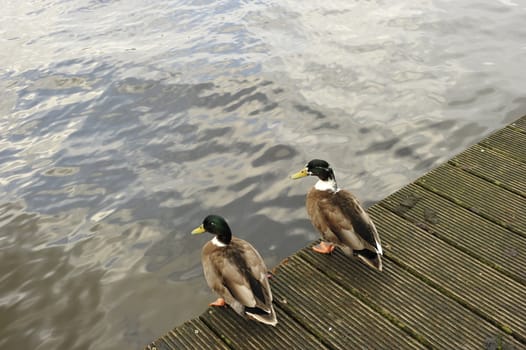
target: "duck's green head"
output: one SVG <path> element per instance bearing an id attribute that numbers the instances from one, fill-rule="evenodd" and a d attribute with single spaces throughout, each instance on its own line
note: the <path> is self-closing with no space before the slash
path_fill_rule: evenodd
<path id="1" fill-rule="evenodd" d="M 318 159 L 313 159 L 306 164 L 305 168 L 296 173 L 291 176 L 292 179 L 297 179 L 308 176 L 316 176 L 323 181 L 331 180 L 335 179 L 334 173 L 328 162 L 324 160 Z"/>
<path id="2" fill-rule="evenodd" d="M 232 236 L 230 228 L 228 224 L 224 218 L 218 215 L 209 215 L 204 219 L 202 224 L 191 232 L 193 234 L 200 234 L 206 232 L 216 235 L 218 241 L 224 244 L 229 244 Z"/>

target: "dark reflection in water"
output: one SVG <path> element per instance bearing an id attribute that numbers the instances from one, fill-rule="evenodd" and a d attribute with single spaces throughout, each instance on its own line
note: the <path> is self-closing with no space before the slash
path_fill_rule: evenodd
<path id="1" fill-rule="evenodd" d="M 9 348 L 20 344 L 29 349 L 36 349 L 41 347 L 43 340 L 49 347 L 86 348 L 99 333 L 94 326 L 103 319 L 103 312 L 100 308 L 101 300 L 101 279 L 103 274 L 102 270 L 85 268 L 79 270 L 76 262 L 77 258 L 75 252 L 82 249 L 82 242 L 78 243 L 68 255 L 63 250 L 57 247 L 45 249 L 45 254 L 34 246 L 45 242 L 46 232 L 58 223 L 56 218 L 29 213 L 22 207 L 14 203 L 6 203 L 0 207 L 0 218 L 3 230 L 13 233 L 4 237 L 2 244 L 2 271 L 1 284 L 6 288 L 17 286 L 17 291 L 2 295 L 2 336 L 0 343 L 1 348 Z M 64 325 L 65 320 L 71 320 L 70 326 Z M 64 324 L 58 332 L 57 324 Z M 85 331 L 90 337 L 84 336 Z"/>
<path id="2" fill-rule="evenodd" d="M 345 2 L 309 3 L 216 1 L 164 1 L 140 2 L 72 1 L 4 4 L 5 19 L 0 59 L 0 278 L 0 348 L 49 349 L 62 347 L 82 349 L 139 348 L 170 328 L 202 312 L 213 297 L 203 280 L 199 256 L 207 237 L 193 237 L 188 233 L 210 212 L 227 217 L 235 234 L 255 244 L 270 267 L 317 237 L 306 217 L 303 198 L 313 181 L 293 182 L 287 177 L 314 157 L 327 159 L 335 168 L 340 185 L 355 192 L 367 207 L 495 129 L 526 113 L 524 58 L 525 12 L 509 0 L 488 5 L 434 1 L 421 3 Z"/>

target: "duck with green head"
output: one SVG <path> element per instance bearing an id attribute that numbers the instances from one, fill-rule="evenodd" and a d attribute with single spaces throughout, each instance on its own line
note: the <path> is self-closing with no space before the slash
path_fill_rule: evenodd
<path id="1" fill-rule="evenodd" d="M 220 296 L 211 306 L 223 306 L 227 304 L 240 315 L 273 326 L 277 325 L 277 318 L 272 303 L 272 295 L 267 275 L 267 269 L 263 260 L 260 255 L 252 245 L 241 239 L 233 237 L 229 226 L 223 217 L 216 215 L 208 215 L 200 226 L 193 230 L 191 234 L 200 234 L 206 232 L 212 233 L 215 237 L 205 244 L 202 250 L 202 262 L 205 278 L 210 288 Z"/>
<path id="2" fill-rule="evenodd" d="M 381 271 L 382 267 L 381 257 L 383 252 L 379 236 L 374 224 L 357 199 L 351 192 L 341 189 L 337 185 L 334 173 L 328 162 L 318 159 L 313 159 L 300 171 L 291 176 L 292 180 L 310 176 L 318 176 L 318 181 L 308 192 L 306 200 L 307 211 L 313 225 L 321 234 L 322 242 L 313 248 L 314 252 L 325 253 L 331 253 L 337 245 L 348 255 L 356 257 L 367 265 Z"/>

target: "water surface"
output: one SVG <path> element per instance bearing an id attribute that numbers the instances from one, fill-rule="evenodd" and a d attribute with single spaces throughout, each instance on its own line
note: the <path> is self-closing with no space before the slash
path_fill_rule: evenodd
<path id="1" fill-rule="evenodd" d="M 491 132 L 526 113 L 526 26 L 526 4 L 516 1 L 333 1 L 317 2 L 277 1 L 74 1 L 4 2 L 0 22 L 0 347 L 31 349 L 90 349 L 139 348 L 186 319 L 198 316 L 214 297 L 205 285 L 200 263 L 200 250 L 207 236 L 193 237 L 188 234 L 209 213 L 218 213 L 228 218 L 234 233 L 256 245 L 270 267 L 317 237 L 305 215 L 304 196 L 314 179 L 292 182 L 287 178 L 313 157 L 326 159 L 334 166 L 340 186 L 354 191 L 368 207 Z"/>

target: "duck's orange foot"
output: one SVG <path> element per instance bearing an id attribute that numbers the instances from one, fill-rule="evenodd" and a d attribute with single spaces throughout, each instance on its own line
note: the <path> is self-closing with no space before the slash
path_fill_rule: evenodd
<path id="1" fill-rule="evenodd" d="M 328 254 L 332 253 L 335 248 L 335 246 L 334 245 L 330 243 L 326 243 L 322 241 L 321 243 L 313 247 L 312 246 L 313 251 L 324 254 Z"/>
<path id="2" fill-rule="evenodd" d="M 225 302 L 223 298 L 218 298 L 217 300 L 209 304 L 209 306 L 214 306 L 218 307 L 225 306 Z"/>

